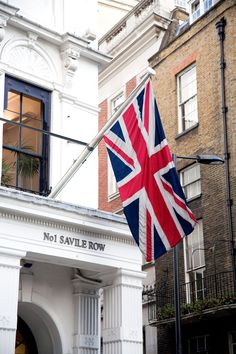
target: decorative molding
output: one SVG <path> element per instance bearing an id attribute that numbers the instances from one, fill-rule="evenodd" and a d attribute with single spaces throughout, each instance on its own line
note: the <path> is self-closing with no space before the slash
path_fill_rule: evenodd
<path id="1" fill-rule="evenodd" d="M 86 297 L 90 297 L 99 299 L 100 295 L 99 294 L 99 290 L 102 286 L 102 284 L 98 282 L 97 283 L 93 282 L 94 283 L 84 281 L 79 279 L 73 278 L 71 281 L 73 286 L 73 290 L 74 290 L 73 294 L 76 298 L 76 296 Z"/>
<path id="2" fill-rule="evenodd" d="M 99 108 L 88 104 L 84 102 L 78 100 L 75 96 L 71 96 L 70 94 L 63 92 L 59 92 L 59 98 L 61 102 L 65 102 L 73 105 L 85 111 L 96 115 L 96 118 L 99 111 Z"/>
<path id="3" fill-rule="evenodd" d="M 156 1 L 152 0 L 145 0 L 147 1 L 142 1 L 137 7 L 134 12 L 134 14 L 136 17 L 140 16 L 144 11 L 145 13 L 145 15 L 151 10 L 149 9 L 154 7 L 152 6 L 151 8 L 151 6 L 153 3 L 156 4 Z"/>
<path id="4" fill-rule="evenodd" d="M 142 343 L 142 339 L 140 338 L 139 331 L 137 328 L 126 328 L 122 326 L 122 327 L 111 328 L 103 329 L 103 341 L 104 343 L 117 342 L 122 340 L 123 341 L 131 342 L 136 343 Z"/>
<path id="5" fill-rule="evenodd" d="M 120 337 L 121 327 L 116 327 L 118 328 L 111 328 L 103 329 L 103 343 L 106 343 L 120 341 L 121 338 Z"/>
<path id="6" fill-rule="evenodd" d="M 35 45 L 38 38 L 38 35 L 36 33 L 32 32 L 28 31 L 30 32 L 27 32 L 28 38 L 28 48 L 31 49 L 35 49 Z"/>
<path id="7" fill-rule="evenodd" d="M 117 236 L 107 234 L 103 234 L 85 230 L 81 228 L 61 223 L 57 221 L 56 222 L 50 221 L 45 221 L 47 220 L 40 218 L 42 217 L 27 217 L 7 212 L 0 212 L 0 217 L 3 219 L 8 219 L 13 220 L 19 222 L 23 222 L 28 224 L 32 224 L 41 225 L 45 228 L 46 227 L 62 230 L 79 234 L 91 237 L 97 238 L 101 238 L 117 242 L 122 243 L 133 245 L 135 244 L 135 242 L 132 238 L 122 237 L 121 235 Z"/>
<path id="8" fill-rule="evenodd" d="M 107 44 L 109 42 L 119 35 L 119 39 L 122 31 L 123 32 L 127 25 L 126 22 L 121 23 L 119 26 L 118 26 L 114 28 L 115 29 L 110 32 L 109 33 L 106 39 Z"/>
<path id="9" fill-rule="evenodd" d="M 64 42 L 61 46 L 61 55 L 64 65 L 65 82 L 65 86 L 66 88 L 70 88 L 72 84 L 72 79 L 76 72 L 78 68 L 80 55 L 80 50 L 77 44 L 71 42 L 70 39 L 66 38 Z"/>
<path id="10" fill-rule="evenodd" d="M 78 335 L 79 344 L 79 348 L 98 349 L 99 349 L 99 344 L 100 338 L 98 336 L 94 335 Z"/>
<path id="11" fill-rule="evenodd" d="M 27 46 L 20 45 L 13 48 L 11 50 L 8 54 L 8 64 L 11 66 L 35 75 L 38 76 L 47 78 L 47 79 L 51 77 L 51 73 L 47 63 L 45 59 L 34 49 L 35 45 L 32 40 L 28 41 Z"/>
<path id="12" fill-rule="evenodd" d="M 3 330 L 13 330 L 17 329 L 13 326 L 13 320 L 10 315 L 6 315 L 0 314 L 0 329 Z"/>
<path id="13" fill-rule="evenodd" d="M 57 75 L 55 66 L 51 59 L 41 46 L 37 42 L 38 35 L 31 31 L 27 31 L 28 38 L 20 38 L 16 39 L 14 38 L 5 43 L 1 51 L 1 61 L 11 68 L 17 69 L 22 72 L 42 78 L 48 81 L 56 81 Z"/>

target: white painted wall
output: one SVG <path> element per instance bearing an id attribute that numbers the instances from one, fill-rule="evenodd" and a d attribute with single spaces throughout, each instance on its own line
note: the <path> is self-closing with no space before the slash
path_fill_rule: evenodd
<path id="1" fill-rule="evenodd" d="M 87 29 L 90 28 L 95 30 L 96 17 L 97 13 L 97 0 L 72 0 L 68 1 L 64 0 L 40 0 L 36 2 L 29 0 L 7 0 L 6 3 L 19 9 L 18 14 L 29 19 L 34 22 L 60 33 L 64 33 L 66 32 L 73 33 L 79 36 L 83 36 Z"/>
<path id="2" fill-rule="evenodd" d="M 138 4 L 138 0 L 118 0 L 120 1 L 114 0 L 98 0 L 98 11 L 97 30 L 98 38 L 101 38 L 108 31 L 122 18 L 136 5 Z"/>
<path id="3" fill-rule="evenodd" d="M 10 75 L 46 89 L 52 91 L 51 120 L 51 131 L 66 136 L 89 143 L 97 133 L 98 101 L 98 67 L 103 61 L 103 55 L 93 49 L 87 40 L 76 36 L 83 36 L 89 28 L 92 32 L 96 30 L 97 0 L 91 0 L 85 1 L 41 0 L 36 3 L 28 0 L 10 0 L 5 2 L 9 7 L 1 5 L 0 10 L 5 15 L 5 7 L 12 15 L 1 21 L 5 32 L 0 43 L 0 58 L 1 84 L 4 85 L 4 73 Z M 97 179 L 97 152 L 94 152 L 88 162 L 84 164 L 82 170 L 78 171 L 66 188 L 57 198 L 61 200 L 86 206 L 97 207 Z M 50 154 L 50 186 L 54 187 L 81 152 L 84 147 L 51 137 Z M 0 97 L 0 111 L 5 91 L 1 90 Z M 67 32 L 73 35 L 63 35 Z"/>

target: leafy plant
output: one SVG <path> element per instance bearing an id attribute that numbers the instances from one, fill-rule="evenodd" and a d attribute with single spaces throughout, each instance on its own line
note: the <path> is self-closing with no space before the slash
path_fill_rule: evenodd
<path id="1" fill-rule="evenodd" d="M 13 164 L 11 163 L 7 163 L 5 159 L 3 159 L 2 162 L 2 170 L 1 183 L 4 185 L 6 185 L 10 183 L 12 179 L 12 177 L 9 173 L 11 170 L 13 166 Z"/>
<path id="2" fill-rule="evenodd" d="M 19 167 L 19 175 L 24 178 L 25 177 L 32 177 L 37 174 L 38 174 L 39 170 L 39 162 L 37 158 L 23 153 L 19 153 L 19 161 L 18 159 Z M 23 145 L 20 147 L 24 150 L 33 151 L 33 150 L 32 146 L 28 145 Z"/>
<path id="3" fill-rule="evenodd" d="M 191 303 L 187 304 L 181 304 L 181 314 L 184 315 L 193 314 L 193 313 L 198 315 L 201 316 L 203 311 L 207 309 L 215 308 L 221 306 L 235 304 L 236 302 L 236 296 L 233 294 L 229 294 L 226 296 L 224 296 L 217 298 L 216 297 L 208 298 Z M 157 318 L 160 320 L 169 319 L 174 317 L 175 316 L 175 312 L 174 307 L 173 305 L 168 304 L 163 307 L 158 307 L 157 310 Z"/>

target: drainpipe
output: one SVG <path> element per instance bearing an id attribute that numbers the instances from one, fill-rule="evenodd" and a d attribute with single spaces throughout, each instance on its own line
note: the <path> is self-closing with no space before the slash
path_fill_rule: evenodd
<path id="1" fill-rule="evenodd" d="M 226 105 L 225 92 L 225 71 L 226 65 L 224 55 L 224 48 L 225 32 L 226 20 L 224 17 L 216 23 L 216 29 L 219 36 L 220 48 L 220 77 L 221 93 L 222 115 L 223 123 L 224 145 L 225 174 L 226 192 L 227 215 L 228 237 L 230 246 L 232 266 L 233 275 L 233 279 L 234 293 L 236 293 L 236 279 L 235 256 L 233 230 L 232 211 L 232 207 L 233 201 L 231 197 L 230 182 L 230 177 L 229 164 L 230 154 L 228 148 L 227 120 L 227 116 L 228 108 Z"/>

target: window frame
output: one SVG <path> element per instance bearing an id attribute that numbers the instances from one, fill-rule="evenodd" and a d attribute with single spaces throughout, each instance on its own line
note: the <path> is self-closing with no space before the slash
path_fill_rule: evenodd
<path id="1" fill-rule="evenodd" d="M 177 80 L 177 95 L 178 115 L 178 134 L 180 134 L 192 129 L 193 128 L 198 124 L 198 111 L 197 90 L 197 70 L 196 64 L 195 62 L 177 74 L 176 78 Z M 195 68 L 195 75 L 196 89 L 196 93 L 190 97 L 189 96 L 187 100 L 182 101 L 181 96 L 182 91 L 180 91 L 181 87 L 181 83 L 180 82 L 182 77 L 194 68 Z M 187 103 L 188 103 L 195 98 L 196 102 L 196 121 L 188 127 L 186 127 L 186 122 L 185 117 L 183 114 L 183 109 Z"/>
<path id="2" fill-rule="evenodd" d="M 183 239 L 184 265 L 185 276 L 186 294 L 186 299 L 187 303 L 191 303 L 191 302 L 199 299 L 203 299 L 205 296 L 205 290 L 206 292 L 204 281 L 204 273 L 206 268 L 205 255 L 204 239 L 203 230 L 203 224 L 202 219 L 199 219 L 197 224 L 193 232 L 189 235 Z M 187 245 L 189 238 L 196 232 L 198 232 L 197 236 L 198 242 L 189 246 Z M 193 256 L 195 253 L 195 257 L 199 254 L 199 264 L 195 266 L 193 262 Z M 201 285 L 199 288 L 199 280 L 198 275 L 201 275 Z M 189 266 L 189 258 L 191 263 Z"/>
<path id="3" fill-rule="evenodd" d="M 21 98 L 26 97 L 34 99 L 41 101 L 42 109 L 42 129 L 48 131 L 50 130 L 51 101 L 51 92 L 19 79 L 6 75 L 5 78 L 4 101 L 4 111 L 8 106 L 8 92 L 10 91 L 19 94 Z M 38 158 L 40 162 L 39 175 L 39 191 L 33 191 L 26 189 L 25 190 L 34 193 L 43 195 L 47 195 L 49 191 L 49 157 L 50 151 L 49 136 L 42 133 L 42 144 L 41 153 L 32 153 L 13 146 L 7 145 L 2 144 L 2 149 L 6 149 L 14 152 Z M 12 186 L 12 188 L 23 189 L 17 186 Z M 21 125 L 20 129 L 24 128 L 24 125 L 21 121 Z"/>
<path id="4" fill-rule="evenodd" d="M 210 350 L 210 348 L 207 348 L 207 338 L 208 340 L 210 339 L 210 335 L 209 334 L 205 334 L 203 335 L 199 335 L 192 337 L 188 339 L 188 354 L 192 354 L 203 353 L 208 354 Z M 202 339 L 204 338 L 205 345 L 204 346 L 204 351 L 202 351 L 199 347 L 199 343 L 197 344 L 198 348 L 198 350 L 193 352 L 191 350 L 191 346 L 190 348 L 191 344 L 190 341 L 195 339 L 196 340 Z"/>
<path id="5" fill-rule="evenodd" d="M 236 335 L 236 331 L 231 331 L 229 332 L 228 333 L 228 342 L 229 350 L 229 354 L 233 354 L 234 352 L 234 347 L 236 347 L 236 338 L 234 342 L 233 335 L 233 333 L 235 337 Z"/>
<path id="6" fill-rule="evenodd" d="M 201 173 L 200 164 L 196 163 L 195 163 L 186 167 L 179 171 L 180 180 L 181 186 L 183 190 L 187 201 L 190 201 L 199 197 L 200 195 L 201 197 Z M 196 179 L 188 183 L 184 183 L 184 173 L 195 168 L 197 168 L 199 171 L 199 178 Z M 200 182 L 199 185 L 199 192 L 194 195 L 189 197 L 186 191 L 186 187 L 188 187 L 197 183 Z"/>

